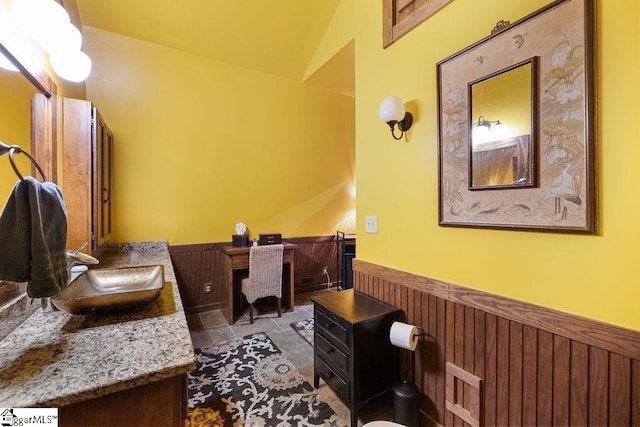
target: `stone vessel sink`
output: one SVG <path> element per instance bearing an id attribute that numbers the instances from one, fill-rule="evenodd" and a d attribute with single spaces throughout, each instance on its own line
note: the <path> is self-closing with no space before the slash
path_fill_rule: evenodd
<path id="1" fill-rule="evenodd" d="M 164 270 L 162 265 L 145 266 L 122 268 L 106 268 L 89 270 L 83 273 L 71 282 L 69 286 L 56 296 L 51 298 L 53 305 L 59 309 L 72 314 L 98 314 L 116 312 L 150 303 L 158 297 L 162 290 L 164 283 Z"/>

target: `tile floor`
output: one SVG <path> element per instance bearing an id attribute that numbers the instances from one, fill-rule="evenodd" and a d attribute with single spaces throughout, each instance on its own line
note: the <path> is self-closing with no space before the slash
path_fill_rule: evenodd
<path id="1" fill-rule="evenodd" d="M 318 293 L 308 293 L 295 296 L 295 308 L 293 312 L 283 312 L 282 317 L 278 318 L 275 305 L 264 305 L 254 304 L 254 325 L 249 324 L 248 309 L 244 314 L 234 325 L 229 325 L 219 309 L 187 316 L 189 326 L 194 347 L 197 348 L 259 332 L 266 332 L 278 347 L 297 368 L 310 384 L 313 384 L 313 347 L 291 328 L 290 324 L 295 321 L 313 318 L 313 305 L 309 298 Z M 359 414 L 359 425 L 375 419 L 392 419 L 390 396 L 382 396 L 361 407 Z M 339 416 L 338 426 L 348 426 L 350 422 L 350 412 L 325 383 L 321 380 L 319 390 L 320 398 L 328 403 Z M 330 292 L 325 290 L 317 292 Z"/>

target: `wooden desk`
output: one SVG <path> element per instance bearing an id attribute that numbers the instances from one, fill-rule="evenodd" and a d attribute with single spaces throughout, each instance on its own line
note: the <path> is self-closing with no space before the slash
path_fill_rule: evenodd
<path id="1" fill-rule="evenodd" d="M 235 299 L 239 292 L 234 291 L 234 283 L 238 281 L 237 273 L 249 269 L 249 257 L 250 247 L 233 247 L 230 243 L 220 245 L 223 256 L 224 272 L 223 270 L 224 283 L 222 291 L 222 304 L 221 308 L 222 312 L 229 324 L 233 324 L 240 314 Z M 294 308 L 294 252 L 297 245 L 289 243 L 284 243 L 283 264 L 283 281 L 282 308 L 286 311 L 292 311 Z"/>

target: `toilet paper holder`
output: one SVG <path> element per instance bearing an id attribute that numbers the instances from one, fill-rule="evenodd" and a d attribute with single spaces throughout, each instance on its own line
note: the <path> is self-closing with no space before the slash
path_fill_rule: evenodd
<path id="1" fill-rule="evenodd" d="M 419 427 L 419 391 L 415 383 L 415 351 L 420 337 L 427 334 L 420 326 L 412 325 L 400 322 L 394 322 L 390 328 L 389 337 L 392 345 L 405 349 L 410 351 L 410 360 L 409 373 L 410 381 L 403 380 L 397 381 L 392 385 L 393 397 L 393 401 L 394 421 L 406 426 L 415 427 Z"/>
<path id="2" fill-rule="evenodd" d="M 395 321 L 390 328 L 389 337 L 392 345 L 411 351 L 410 376 L 410 380 L 415 383 L 415 350 L 418 343 L 419 337 L 426 335 L 426 333 L 422 327 L 401 322 Z"/>

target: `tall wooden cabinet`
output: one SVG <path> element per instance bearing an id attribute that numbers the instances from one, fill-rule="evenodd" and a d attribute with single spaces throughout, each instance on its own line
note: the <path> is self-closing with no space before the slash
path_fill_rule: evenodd
<path id="1" fill-rule="evenodd" d="M 95 106 L 88 101 L 69 98 L 64 98 L 63 106 L 63 192 L 68 218 L 68 240 L 67 245 L 71 250 L 79 247 L 85 242 L 89 243 L 85 251 L 98 256 L 109 241 L 113 230 L 112 221 L 113 145 L 113 135 Z"/>

